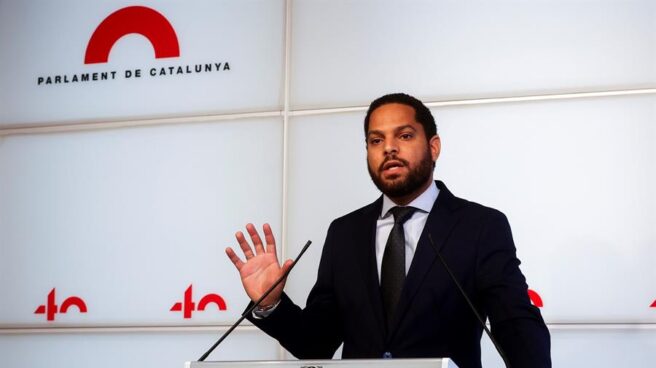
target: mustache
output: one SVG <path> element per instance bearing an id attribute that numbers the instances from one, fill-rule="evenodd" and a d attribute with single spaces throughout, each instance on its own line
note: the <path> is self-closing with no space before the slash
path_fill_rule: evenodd
<path id="1" fill-rule="evenodd" d="M 387 156 L 383 162 L 379 165 L 378 172 L 382 172 L 385 165 L 390 161 L 396 161 L 400 162 L 403 166 L 409 166 L 409 162 L 407 160 L 400 158 L 395 155 L 390 155 L 392 156 Z"/>

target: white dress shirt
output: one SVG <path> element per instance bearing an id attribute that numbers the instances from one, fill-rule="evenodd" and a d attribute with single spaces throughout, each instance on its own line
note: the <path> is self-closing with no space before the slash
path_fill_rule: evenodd
<path id="1" fill-rule="evenodd" d="M 434 181 L 423 193 L 406 206 L 413 207 L 417 209 L 408 220 L 404 223 L 405 245 L 405 261 L 406 265 L 405 269 L 407 274 L 413 259 L 419 238 L 425 226 L 429 213 L 433 206 L 439 194 L 439 190 Z M 376 258 L 379 281 L 380 283 L 382 261 L 387 241 L 392 228 L 394 224 L 394 219 L 389 209 L 398 206 L 390 198 L 384 195 L 381 213 L 377 221 L 376 230 Z"/>

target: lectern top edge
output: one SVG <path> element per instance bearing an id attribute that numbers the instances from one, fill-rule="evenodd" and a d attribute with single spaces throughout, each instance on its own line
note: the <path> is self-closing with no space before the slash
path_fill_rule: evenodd
<path id="1" fill-rule="evenodd" d="M 230 367 L 247 368 L 321 368 L 325 367 L 340 368 L 375 368 L 379 367 L 418 368 L 458 368 L 456 364 L 451 360 L 447 358 L 418 358 L 414 359 L 363 359 L 319 360 L 301 360 L 253 361 L 221 361 L 185 362 L 185 368 L 226 368 Z"/>

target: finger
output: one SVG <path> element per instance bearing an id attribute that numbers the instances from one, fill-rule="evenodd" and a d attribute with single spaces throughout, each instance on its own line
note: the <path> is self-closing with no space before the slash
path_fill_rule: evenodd
<path id="1" fill-rule="evenodd" d="M 265 253 L 263 245 L 260 237 L 254 225 L 250 224 L 247 224 L 246 228 L 250 236 L 250 237 L 255 249 L 255 253 L 259 255 Z"/>
<path id="2" fill-rule="evenodd" d="M 236 239 L 240 246 L 247 260 L 251 259 L 254 255 L 249 243 L 248 242 L 245 238 L 243 233 L 239 230 L 235 235 Z"/>
<path id="3" fill-rule="evenodd" d="M 288 272 L 289 268 L 290 270 L 294 263 L 294 261 L 290 259 L 289 259 L 282 265 L 281 270 L 281 271 L 284 275 L 284 273 Z"/>
<path id="4" fill-rule="evenodd" d="M 238 270 L 241 270 L 244 264 L 234 251 L 232 248 L 229 247 L 224 250 L 229 258 Z"/>
<path id="5" fill-rule="evenodd" d="M 275 239 L 273 233 L 269 224 L 265 223 L 263 226 L 264 236 L 265 234 L 266 248 L 266 252 L 276 254 L 276 248 Z"/>

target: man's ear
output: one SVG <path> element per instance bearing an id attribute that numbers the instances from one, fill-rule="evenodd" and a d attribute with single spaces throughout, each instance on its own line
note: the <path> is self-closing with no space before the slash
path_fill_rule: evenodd
<path id="1" fill-rule="evenodd" d="M 435 162 L 438 158 L 440 154 L 441 150 L 441 141 L 440 137 L 436 133 L 429 141 L 430 151 L 431 149 L 432 160 Z"/>

